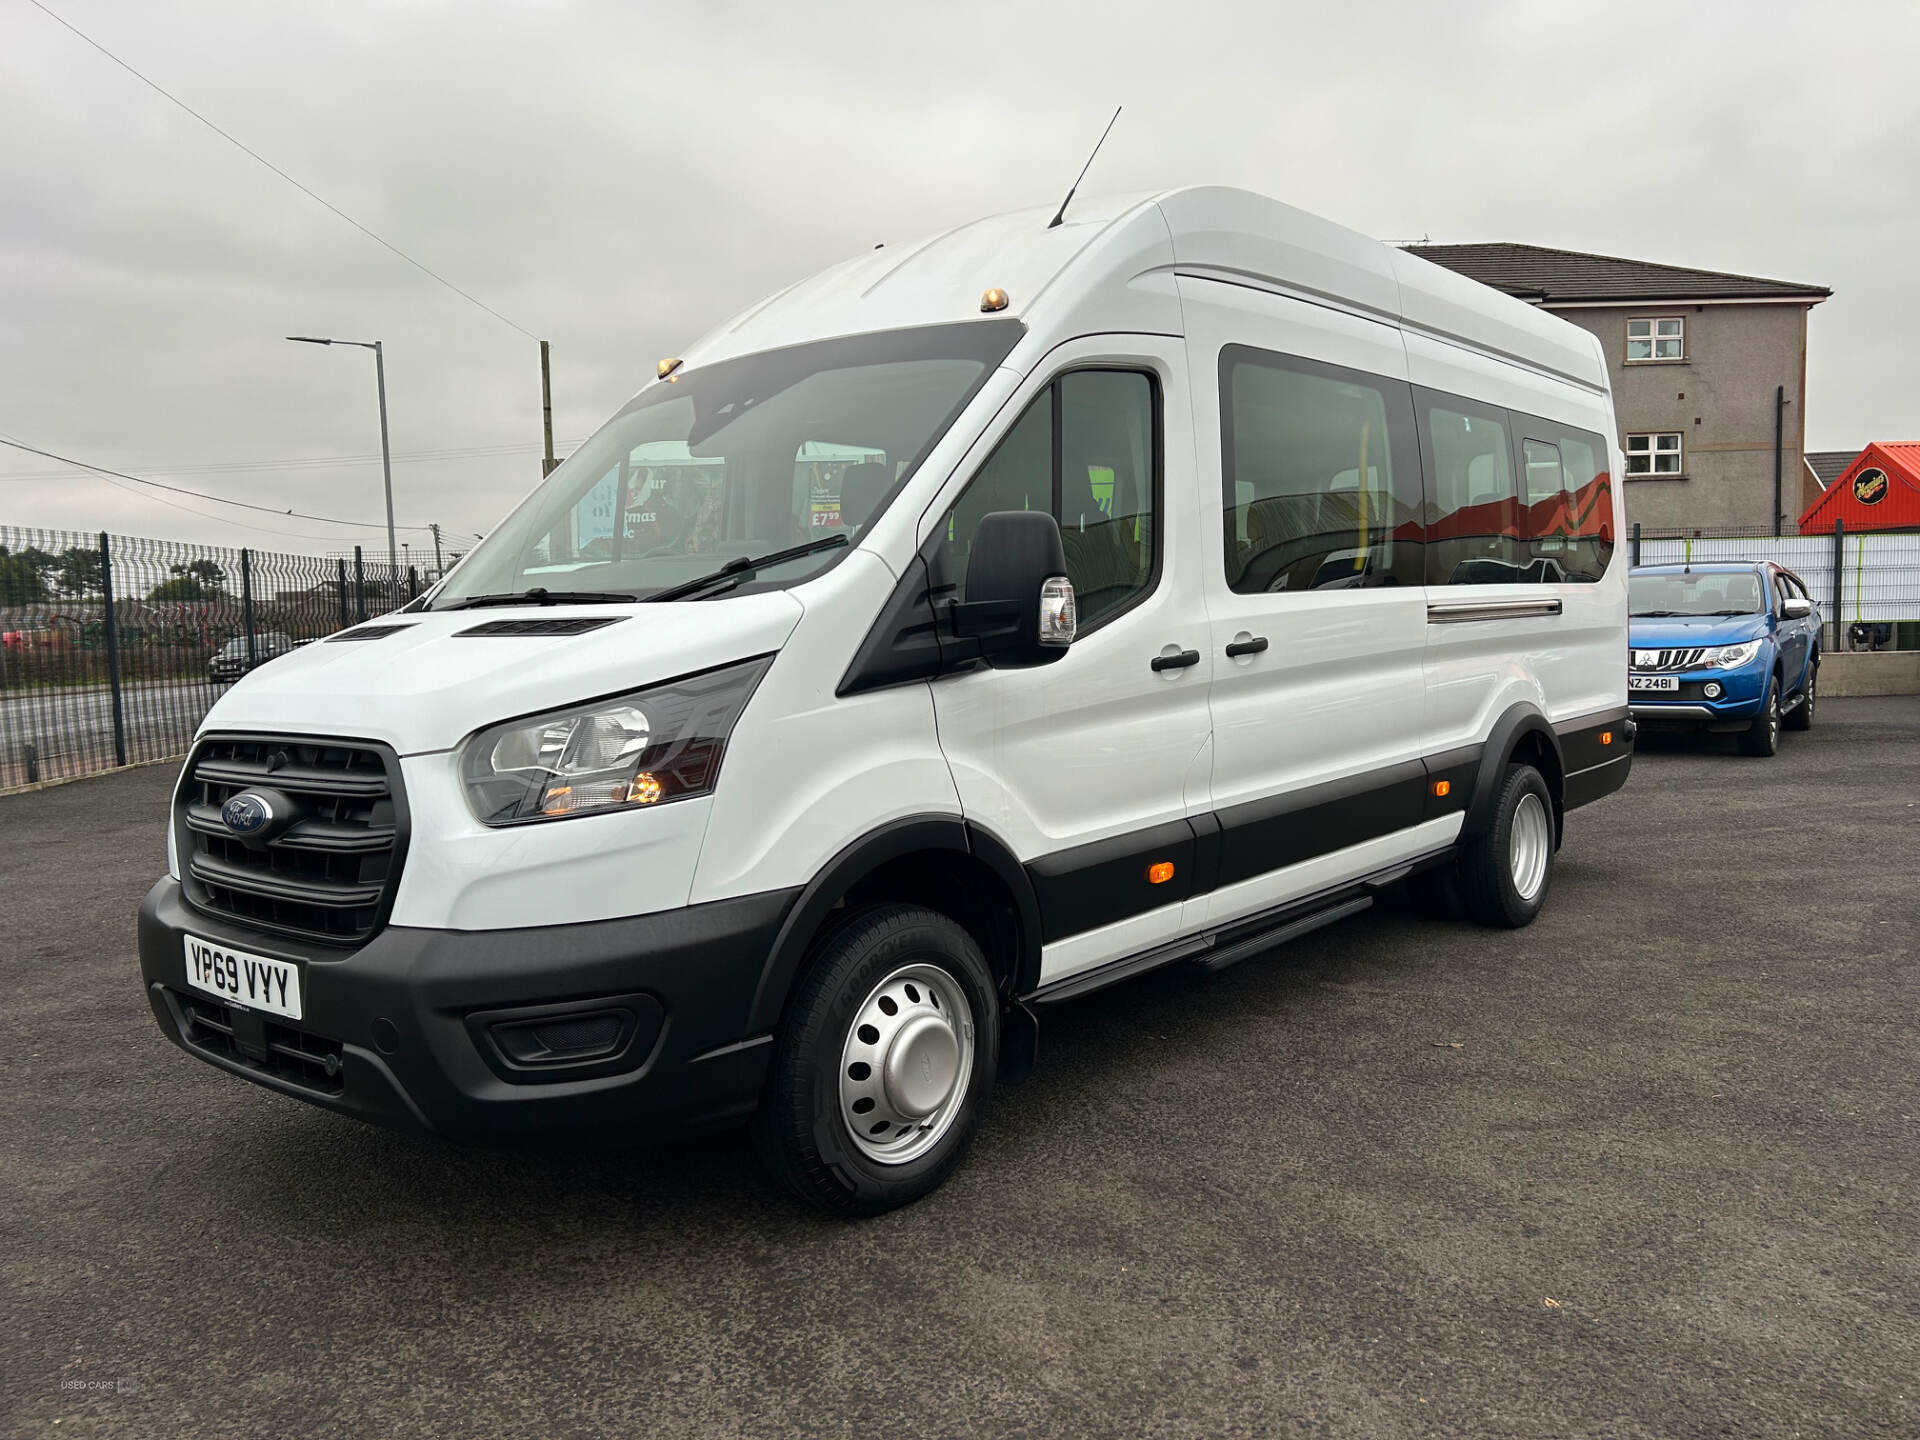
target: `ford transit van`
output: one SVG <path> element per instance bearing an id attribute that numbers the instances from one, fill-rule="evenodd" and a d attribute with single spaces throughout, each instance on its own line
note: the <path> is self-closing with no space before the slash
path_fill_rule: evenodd
<path id="1" fill-rule="evenodd" d="M 570 1129 L 638 1139 L 750 1119 L 773 1175 L 819 1206 L 870 1214 L 926 1194 L 951 1169 L 996 1085 L 1031 1065 L 1047 1008 L 1162 965 L 1225 966 L 1352 914 L 1404 879 L 1442 888 L 1478 923 L 1525 926 L 1544 905 L 1572 812 L 1622 786 L 1631 764 L 1623 520 L 1607 369 L 1596 339 L 1551 315 L 1281 203 L 1232 189 L 1202 188 L 998 217 L 857 257 L 750 308 L 674 358 L 425 597 L 249 674 L 213 706 L 180 774 L 168 871 L 140 912 L 141 969 L 160 1028 L 198 1058 L 288 1096 L 382 1123 L 482 1141 Z"/>

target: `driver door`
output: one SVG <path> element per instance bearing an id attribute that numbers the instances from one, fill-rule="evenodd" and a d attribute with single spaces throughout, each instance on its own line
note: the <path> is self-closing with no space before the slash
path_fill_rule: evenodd
<path id="1" fill-rule="evenodd" d="M 1198 517 L 1183 351 L 1177 338 L 1104 335 L 1062 345 L 1025 383 L 925 515 L 919 535 L 929 543 L 936 599 L 961 598 L 972 535 L 985 513 L 1045 509 L 1058 519 L 1080 610 L 1080 633 L 1063 660 L 1033 669 L 978 669 L 932 682 L 938 732 L 966 817 L 1012 851 L 1032 878 L 1041 907 L 1043 985 L 1174 939 L 1197 868 L 1193 816 L 1209 812 L 1211 649 L 1198 577 Z"/>

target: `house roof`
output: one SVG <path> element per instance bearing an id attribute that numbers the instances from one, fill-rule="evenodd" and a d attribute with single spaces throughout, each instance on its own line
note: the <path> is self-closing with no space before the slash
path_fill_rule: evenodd
<path id="1" fill-rule="evenodd" d="M 1814 304 L 1833 293 L 1827 287 L 1674 266 L 1532 245 L 1504 242 L 1476 244 L 1420 244 L 1404 247 L 1411 253 L 1517 297 L 1548 305 L 1600 301 L 1670 301 L 1803 298 Z"/>
<path id="2" fill-rule="evenodd" d="M 1843 521 L 1849 531 L 1920 529 L 1920 441 L 1910 442 L 1876 442 L 1868 444 L 1798 519 L 1801 535 L 1829 533 L 1836 520 Z"/>
<path id="3" fill-rule="evenodd" d="M 1860 454 L 1858 449 L 1841 451 L 1806 452 L 1804 458 L 1808 466 L 1812 470 L 1823 489 L 1830 487 Z"/>

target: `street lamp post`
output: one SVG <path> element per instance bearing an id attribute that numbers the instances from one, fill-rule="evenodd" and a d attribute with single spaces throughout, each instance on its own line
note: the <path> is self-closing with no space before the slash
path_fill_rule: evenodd
<path id="1" fill-rule="evenodd" d="M 367 342 L 300 336 L 287 336 L 290 341 L 323 345 L 344 345 L 371 350 L 375 355 L 379 413 L 380 420 L 387 528 L 389 545 L 389 588 L 398 582 L 399 564 L 394 511 L 387 412 L 384 382 L 383 348 L 381 341 Z"/>

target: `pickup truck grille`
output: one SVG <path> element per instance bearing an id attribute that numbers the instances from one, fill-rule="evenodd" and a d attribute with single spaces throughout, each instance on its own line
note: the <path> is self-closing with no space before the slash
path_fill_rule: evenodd
<path id="1" fill-rule="evenodd" d="M 212 737 L 195 748 L 176 798 L 175 822 L 186 897 L 196 908 L 266 930 L 339 944 L 359 944 L 378 930 L 389 908 L 404 851 L 405 808 L 397 759 L 384 747 L 281 736 Z M 228 828 L 221 813 L 228 799 L 247 790 L 268 791 L 291 803 L 292 820 L 281 817 L 263 840 L 247 841 Z"/>
<path id="2" fill-rule="evenodd" d="M 1698 668 L 1707 651 L 1699 646 L 1690 648 L 1638 649 L 1631 650 L 1631 670 L 1642 673 L 1672 672 Z"/>

